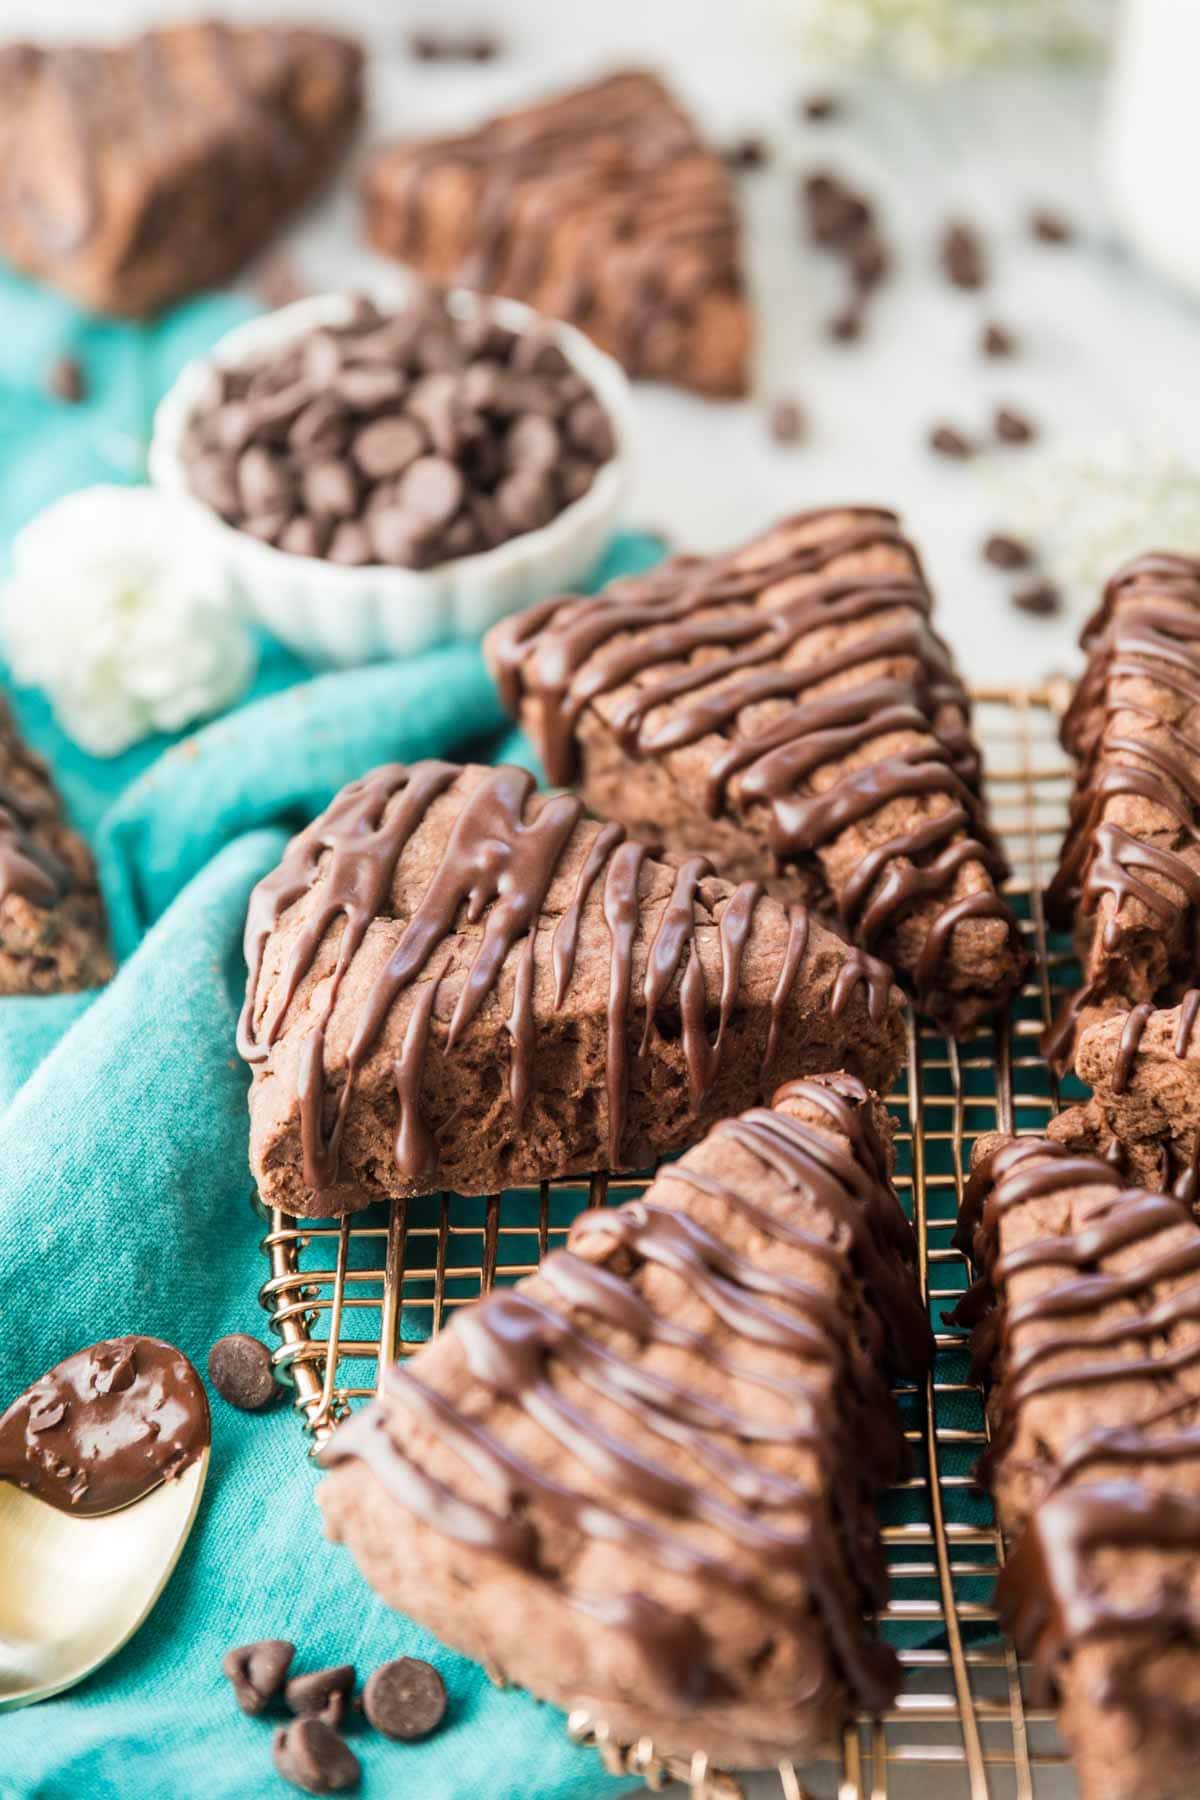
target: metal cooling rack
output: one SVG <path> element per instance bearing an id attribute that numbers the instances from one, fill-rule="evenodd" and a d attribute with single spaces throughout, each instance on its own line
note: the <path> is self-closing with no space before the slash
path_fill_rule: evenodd
<path id="1" fill-rule="evenodd" d="M 1071 951 L 1047 942 L 1041 899 L 1064 828 L 1071 778 L 1057 739 L 1057 692 L 1052 689 L 976 692 L 974 723 L 984 747 L 993 820 L 1014 866 L 1009 891 L 1034 957 L 1034 975 L 1005 1020 L 959 1046 L 909 1021 L 907 1074 L 888 1102 L 897 1123 L 898 1188 L 918 1229 L 921 1277 L 937 1335 L 937 1364 L 927 1387 L 896 1390 L 914 1460 L 912 1477 L 884 1498 L 883 1517 L 893 1588 L 882 1629 L 898 1650 L 905 1674 L 904 1690 L 883 1719 L 862 1718 L 845 1734 L 840 1761 L 780 1769 L 768 1791 L 787 1800 L 1067 1800 L 1076 1790 L 1049 1713 L 1028 1703 L 1025 1673 L 998 1632 L 990 1591 L 1005 1551 L 988 1505 L 971 1487 L 971 1469 L 987 1439 L 983 1404 L 960 1336 L 944 1329 L 943 1316 L 967 1282 L 965 1262 L 950 1243 L 972 1140 L 992 1129 L 1040 1129 L 1066 1097 L 1036 1049 L 1059 987 L 1070 985 Z M 271 1271 L 259 1295 L 279 1342 L 274 1359 L 314 1447 L 351 1408 L 373 1396 L 382 1359 L 408 1354 L 463 1303 L 533 1270 L 583 1206 L 619 1202 L 644 1190 L 645 1180 L 596 1178 L 474 1199 L 437 1195 L 323 1224 L 270 1211 L 263 1246 Z M 595 1745 L 610 1772 L 638 1777 L 653 1789 L 679 1778 L 696 1800 L 736 1800 L 744 1788 L 702 1760 L 661 1762 L 649 1743 L 620 1747 L 584 1715 L 575 1714 L 567 1728 L 580 1743 Z"/>

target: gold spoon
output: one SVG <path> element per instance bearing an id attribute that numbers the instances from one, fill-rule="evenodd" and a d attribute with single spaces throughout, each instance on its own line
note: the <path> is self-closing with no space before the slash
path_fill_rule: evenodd
<path id="1" fill-rule="evenodd" d="M 157 1339 L 111 1339 L 67 1359 L 18 1399 L 0 1419 L 0 1710 L 28 1705 L 72 1687 L 116 1653 L 147 1618 L 175 1567 L 197 1514 L 209 1463 L 207 1403 L 199 1379 L 182 1354 Z"/>

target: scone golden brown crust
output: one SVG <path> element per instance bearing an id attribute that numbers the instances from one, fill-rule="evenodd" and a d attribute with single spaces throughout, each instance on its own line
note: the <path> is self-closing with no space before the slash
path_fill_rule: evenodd
<path id="1" fill-rule="evenodd" d="M 1125 1187 L 1112 1164 L 1046 1140 L 1010 1137 L 985 1143 L 966 1195 L 963 1232 L 983 1275 L 960 1312 L 977 1318 L 975 1348 L 992 1373 L 992 1443 L 986 1460 L 1002 1525 L 1015 1542 L 998 1584 L 997 1604 L 1022 1653 L 1031 1656 L 1058 1696 L 1060 1722 L 1077 1764 L 1083 1800 L 1188 1800 L 1194 1793 L 1200 1734 L 1200 1227 L 1176 1198 Z"/>
<path id="2" fill-rule="evenodd" d="M 387 766 L 346 787 L 254 892 L 245 929 L 249 981 L 238 1046 L 252 1066 L 251 1161 L 263 1200 L 295 1213 L 344 1213 L 377 1198 L 448 1189 L 467 1195 L 599 1168 L 634 1169 L 696 1140 L 711 1121 L 767 1097 L 781 1078 L 844 1066 L 886 1089 L 903 1059 L 902 1005 L 886 969 L 807 916 L 764 895 L 760 882 L 720 882 L 700 855 L 661 861 L 614 826 L 589 820 L 578 797 L 539 794 L 526 770 L 429 762 Z"/>
<path id="3" fill-rule="evenodd" d="M 361 52 L 346 39 L 322 31 L 282 28 L 240 28 L 208 20 L 153 30 L 121 45 L 0 46 L 0 254 L 22 271 L 39 276 L 90 309 L 137 317 L 228 278 L 326 177 L 361 109 Z"/>
<path id="4" fill-rule="evenodd" d="M 930 618 L 932 601 L 918 559 L 891 512 L 873 508 L 841 508 L 798 515 L 725 556 L 677 558 L 643 576 L 619 580 L 594 598 L 551 600 L 493 628 L 485 648 L 506 704 L 531 735 L 552 782 L 578 781 L 592 811 L 678 850 L 706 849 L 729 879 L 757 878 L 838 918 L 855 940 L 890 963 L 912 988 L 920 1008 L 959 1036 L 1008 999 L 1025 967 L 1015 921 L 996 888 L 1005 865 L 987 825 L 966 694 Z"/>
<path id="5" fill-rule="evenodd" d="M 705 1752 L 725 1766 L 762 1766 L 830 1747 L 855 1710 L 886 1707 L 898 1687 L 899 1665 L 868 1624 L 888 1591 L 874 1498 L 906 1462 L 888 1374 L 924 1375 L 932 1337 L 915 1278 L 915 1241 L 891 1188 L 886 1115 L 858 1081 L 840 1074 L 788 1084 L 768 1107 L 720 1123 L 634 1203 L 584 1214 L 536 1274 L 457 1313 L 452 1327 L 387 1374 L 379 1400 L 340 1429 L 321 1456 L 331 1473 L 317 1492 L 330 1536 L 345 1543 L 382 1598 L 491 1670 L 566 1708 L 582 1707 L 624 1743 L 648 1736 L 662 1754 Z"/>
<path id="6" fill-rule="evenodd" d="M 61 803 L 45 764 L 23 744 L 6 706 L 0 700 L 0 995 L 53 993 L 99 986 L 112 976 L 104 910 L 90 851 L 64 818 Z"/>
<path id="7" fill-rule="evenodd" d="M 730 173 L 662 82 L 649 73 L 629 70 L 495 119 L 468 134 L 387 145 L 370 162 L 362 186 L 367 234 L 372 244 L 436 279 L 513 297 L 580 327 L 636 376 L 664 380 L 717 396 L 739 396 L 747 389 L 750 321 L 741 268 L 740 228 Z"/>
<path id="8" fill-rule="evenodd" d="M 1143 555 L 1122 569 L 1109 583 L 1101 607 L 1082 634 L 1088 665 L 1063 722 L 1061 739 L 1078 763 L 1077 783 L 1059 869 L 1046 896 L 1051 921 L 1077 933 L 1084 985 L 1064 1006 L 1045 1042 L 1046 1053 L 1061 1066 L 1070 1066 L 1079 1036 L 1097 1018 L 1148 1002 L 1170 1005 L 1200 972 L 1197 931 L 1200 903 L 1200 833 L 1195 825 L 1200 799 L 1200 560 L 1166 551 Z"/>

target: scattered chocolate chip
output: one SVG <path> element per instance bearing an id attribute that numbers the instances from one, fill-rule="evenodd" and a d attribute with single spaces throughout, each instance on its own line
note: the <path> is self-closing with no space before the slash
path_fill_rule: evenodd
<path id="1" fill-rule="evenodd" d="M 1029 222 L 1032 235 L 1040 242 L 1051 245 L 1063 245 L 1073 241 L 1074 229 L 1069 220 L 1056 210 L 1045 207 L 1037 207 L 1031 213 Z"/>
<path id="2" fill-rule="evenodd" d="M 462 54 L 467 60 L 479 63 L 485 63 L 495 60 L 501 55 L 502 47 L 500 39 L 491 33 L 480 32 L 469 35 L 462 40 Z"/>
<path id="3" fill-rule="evenodd" d="M 417 1658 L 402 1657 L 379 1666 L 368 1679 L 363 1692 L 363 1707 L 369 1723 L 387 1737 L 400 1741 L 411 1741 L 428 1735 L 442 1722 L 448 1699 L 441 1676 L 431 1664 Z"/>
<path id="4" fill-rule="evenodd" d="M 1061 609 L 1061 596 L 1058 588 L 1048 581 L 1039 581 L 1018 590 L 1012 594 L 1012 603 L 1017 609 L 1034 616 L 1047 617 L 1057 614 Z"/>
<path id="5" fill-rule="evenodd" d="M 237 1703 L 243 1712 L 252 1715 L 261 1714 L 275 1696 L 282 1691 L 295 1650 L 294 1644 L 286 1640 L 267 1639 L 231 1649 L 223 1657 L 221 1665 L 222 1672 L 232 1685 Z"/>
<path id="6" fill-rule="evenodd" d="M 416 30 L 410 33 L 408 42 L 410 55 L 417 61 L 435 61 L 441 59 L 443 40 L 436 34 L 423 30 Z"/>
<path id="7" fill-rule="evenodd" d="M 768 415 L 768 426 L 772 440 L 781 445 L 792 445 L 802 442 L 807 435 L 807 417 L 799 401 L 790 397 L 782 397 L 773 404 Z"/>
<path id="8" fill-rule="evenodd" d="M 940 251 L 941 264 L 946 277 L 952 284 L 966 290 L 980 289 L 987 281 L 987 260 L 982 240 L 975 228 L 963 221 L 952 221 L 944 231 Z"/>
<path id="9" fill-rule="evenodd" d="M 834 341 L 843 342 L 855 341 L 861 337 L 863 328 L 863 311 L 859 301 L 851 301 L 829 318 L 827 328 L 828 334 Z"/>
<path id="10" fill-rule="evenodd" d="M 996 436 L 1001 442 L 1011 445 L 1023 445 L 1032 442 L 1037 436 L 1036 426 L 1025 416 L 1010 408 L 1002 406 L 996 409 L 993 420 L 993 428 Z"/>
<path id="11" fill-rule="evenodd" d="M 408 41 L 410 55 L 416 60 L 427 62 L 464 61 L 484 63 L 494 60 L 502 53 L 501 39 L 489 32 L 477 31 L 457 35 L 425 28 L 412 31 Z"/>
<path id="12" fill-rule="evenodd" d="M 827 91 L 818 91 L 805 96 L 800 104 L 804 118 L 811 122 L 818 123 L 826 122 L 840 115 L 843 109 L 843 103 L 837 95 Z"/>
<path id="13" fill-rule="evenodd" d="M 344 1664 L 294 1676 L 287 1682 L 285 1693 L 286 1702 L 291 1711 L 298 1716 L 316 1715 L 335 1728 L 340 1727 L 354 1690 L 356 1675 L 354 1665 Z"/>
<path id="14" fill-rule="evenodd" d="M 288 1782 L 308 1793 L 322 1795 L 347 1791 L 358 1786 L 362 1768 L 355 1753 L 331 1725 L 317 1716 L 303 1716 L 276 1730 L 272 1744 L 273 1761 L 277 1772 Z"/>
<path id="15" fill-rule="evenodd" d="M 737 172 L 750 172 L 763 168 L 770 161 L 770 153 L 765 140 L 756 136 L 746 136 L 737 140 L 728 147 L 724 153 L 724 159 L 729 167 Z"/>
<path id="16" fill-rule="evenodd" d="M 980 347 L 984 355 L 994 358 L 1005 358 L 1013 355 L 1017 348 L 1014 336 L 1007 328 L 995 322 L 989 322 L 983 327 L 980 338 Z"/>
<path id="17" fill-rule="evenodd" d="M 244 1333 L 235 1333 L 221 1337 L 210 1348 L 207 1367 L 210 1381 L 218 1394 L 230 1404 L 242 1410 L 254 1412 L 264 1410 L 280 1396 L 282 1390 L 275 1379 L 270 1351 L 259 1339 Z M 280 534 L 280 548 L 298 548 L 295 542 L 284 544 L 284 537 L 295 527 L 308 521 L 293 519 Z M 303 554 L 317 554 L 312 550 L 304 550 Z"/>
<path id="18" fill-rule="evenodd" d="M 1015 570 L 1030 567 L 1035 559 L 1033 550 L 1026 542 L 1005 534 L 993 534 L 986 539 L 982 551 L 984 559 L 994 567 L 1005 570 Z"/>
<path id="19" fill-rule="evenodd" d="M 77 359 L 65 354 L 54 361 L 47 374 L 47 389 L 52 396 L 68 404 L 79 404 L 86 398 L 87 390 L 86 377 L 82 366 Z"/>
<path id="20" fill-rule="evenodd" d="M 947 424 L 932 427 L 928 435 L 928 442 L 931 449 L 941 455 L 961 459 L 969 458 L 974 452 L 974 447 L 969 439 L 955 427 Z"/>

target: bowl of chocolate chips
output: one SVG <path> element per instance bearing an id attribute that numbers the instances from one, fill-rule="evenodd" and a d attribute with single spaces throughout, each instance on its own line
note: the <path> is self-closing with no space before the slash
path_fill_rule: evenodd
<path id="1" fill-rule="evenodd" d="M 600 557 L 616 521 L 627 473 L 627 382 L 616 364 L 571 327 L 544 319 L 519 303 L 421 287 L 391 305 L 354 293 L 304 299 L 231 331 L 207 357 L 186 368 L 157 411 L 150 454 L 151 481 L 193 508 L 197 523 L 210 533 L 234 603 L 300 654 L 318 663 L 346 665 L 408 654 L 456 638 L 475 638 L 506 613 L 581 582 Z"/>

